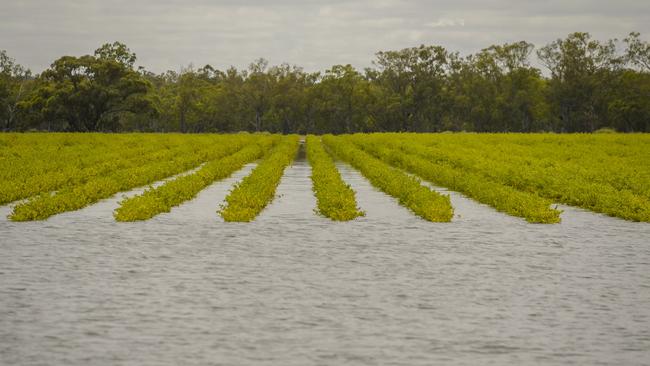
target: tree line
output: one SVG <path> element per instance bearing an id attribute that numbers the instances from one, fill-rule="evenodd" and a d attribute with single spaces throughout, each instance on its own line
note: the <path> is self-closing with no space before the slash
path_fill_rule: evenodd
<path id="1" fill-rule="evenodd" d="M 393 51 L 378 52 L 370 68 L 359 70 L 349 65 L 336 65 L 323 72 L 305 72 L 301 67 L 285 64 L 270 66 L 265 59 L 256 60 L 245 69 L 218 70 L 209 65 L 157 74 L 135 66 L 136 56 L 126 45 L 118 42 L 103 45 L 91 55 L 60 57 L 48 69 L 36 76 L 0 50 L 0 131 L 90 131 L 201 132 L 266 131 L 281 133 L 340 133 L 390 131 L 434 132 L 442 131 L 513 132 L 592 132 L 603 127 L 625 132 L 650 132 L 650 44 L 634 31 L 621 41 L 593 39 L 589 33 L 575 32 L 535 50 L 534 45 L 524 41 L 491 46 L 473 54 L 464 56 L 440 46 L 422 46 Z M 546 71 L 532 65 L 533 56 Z"/>

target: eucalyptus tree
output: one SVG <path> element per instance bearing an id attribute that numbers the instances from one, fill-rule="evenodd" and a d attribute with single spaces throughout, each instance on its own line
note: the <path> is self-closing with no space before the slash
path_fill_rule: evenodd
<path id="1" fill-rule="evenodd" d="M 540 70 L 530 66 L 530 56 L 534 48 L 533 44 L 523 41 L 492 46 L 483 50 L 479 59 L 488 64 L 492 77 L 488 79 L 488 83 L 495 86 L 495 94 L 484 101 L 490 104 L 490 98 L 494 111 L 492 115 L 493 120 L 488 130 L 495 131 L 519 131 L 528 132 L 534 129 L 543 129 L 548 118 L 547 105 L 545 98 L 545 87 Z"/>
<path id="2" fill-rule="evenodd" d="M 103 45 L 94 54 L 79 57 L 64 56 L 54 61 L 50 67 L 39 76 L 39 84 L 29 102 L 30 106 L 37 106 L 42 117 L 59 130 L 78 131 L 111 131 L 120 130 L 120 120 L 127 113 L 151 113 L 151 103 L 145 97 L 150 86 L 143 76 L 134 69 L 135 54 L 130 52 L 128 48 L 118 43 Z"/>
<path id="3" fill-rule="evenodd" d="M 250 64 L 246 74 L 243 93 L 247 104 L 252 109 L 252 117 L 249 123 L 254 131 L 262 131 L 263 127 L 263 120 L 264 116 L 271 107 L 272 91 L 272 81 L 267 73 L 268 61 L 261 58 Z"/>
<path id="4" fill-rule="evenodd" d="M 374 64 L 379 68 L 379 72 L 376 76 L 376 82 L 392 94 L 389 103 L 389 112 L 393 117 L 396 125 L 392 126 L 392 130 L 403 131 L 435 131 L 440 129 L 447 103 L 444 92 L 446 81 L 450 68 L 450 64 L 457 55 L 449 52 L 441 46 L 422 46 L 395 51 L 377 52 Z"/>
<path id="5" fill-rule="evenodd" d="M 349 65 L 335 65 L 326 71 L 314 88 L 314 95 L 316 99 L 316 131 L 321 132 L 344 133 L 350 133 L 364 130 L 367 116 L 366 104 L 367 82 L 362 74 L 353 67 Z"/>
<path id="6" fill-rule="evenodd" d="M 310 119 L 313 118 L 313 108 L 309 94 L 309 90 L 314 84 L 318 76 L 314 74 L 305 73 L 302 68 L 295 66 L 291 66 L 285 63 L 271 68 L 268 73 L 272 81 L 273 92 L 271 98 L 271 106 L 266 119 L 271 131 L 278 132 L 285 134 L 296 132 L 305 133 L 311 123 Z"/>
<path id="7" fill-rule="evenodd" d="M 571 34 L 565 39 L 559 39 L 541 48 L 537 54 L 542 63 L 549 69 L 551 76 L 549 83 L 549 101 L 552 107 L 552 113 L 557 116 L 557 127 L 562 131 L 570 132 L 585 131 L 593 131 L 606 122 L 607 99 L 615 72 L 623 66 L 624 59 L 616 53 L 615 40 L 610 40 L 603 42 L 592 39 L 589 33 L 577 32 Z"/>
<path id="8" fill-rule="evenodd" d="M 610 126 L 622 131 L 629 132 L 635 131 L 650 132 L 650 42 L 641 40 L 639 32 L 633 32 L 623 41 L 626 45 L 625 56 L 629 66 L 620 72 L 608 104 L 608 111 Z"/>
<path id="9" fill-rule="evenodd" d="M 640 33 L 636 32 L 631 32 L 628 37 L 623 40 L 627 46 L 626 52 L 626 56 L 629 62 L 641 69 L 641 71 L 650 72 L 650 42 L 644 41 L 640 39 Z"/>
<path id="10" fill-rule="evenodd" d="M 33 79 L 30 70 L 25 68 L 16 62 L 13 58 L 9 57 L 5 50 L 0 50 L 0 122 L 1 120 L 0 130 L 6 131 L 16 128 L 17 116 L 18 116 L 20 104 L 28 93 Z"/>

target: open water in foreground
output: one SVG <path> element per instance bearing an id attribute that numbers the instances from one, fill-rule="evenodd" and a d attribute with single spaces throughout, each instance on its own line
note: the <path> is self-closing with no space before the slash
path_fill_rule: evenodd
<path id="1" fill-rule="evenodd" d="M 650 363 L 650 224 L 626 222 L 566 206 L 559 225 L 532 225 L 451 193 L 457 216 L 452 223 L 434 224 L 415 217 L 391 198 L 373 189 L 355 170 L 341 164 L 342 176 L 357 192 L 358 202 L 368 215 L 349 223 L 334 223 L 315 214 L 308 164 L 303 160 L 288 168 L 277 191 L 280 196 L 252 224 L 225 223 L 214 213 L 232 185 L 250 171 L 251 166 L 202 192 L 196 199 L 150 221 L 138 223 L 115 223 L 111 214 L 120 196 L 78 211 L 59 215 L 43 222 L 15 223 L 7 222 L 8 207 L 0 208 L 0 365 L 433 365 L 530 365 L 641 365 Z"/>

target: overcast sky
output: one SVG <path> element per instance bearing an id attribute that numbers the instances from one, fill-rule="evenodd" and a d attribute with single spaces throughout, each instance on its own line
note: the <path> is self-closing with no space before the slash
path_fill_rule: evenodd
<path id="1" fill-rule="evenodd" d="M 357 0 L 344 1 L 298 0 L 263 1 L 205 0 L 0 0 L 0 47 L 19 62 L 37 72 L 47 68 L 53 60 L 63 55 L 81 55 L 91 53 L 103 43 L 117 41 L 125 42 L 138 56 L 138 64 L 156 72 L 175 70 L 192 63 L 196 66 L 209 64 L 222 69 L 232 65 L 242 68 L 258 57 L 267 58 L 271 64 L 286 62 L 302 66 L 308 71 L 324 70 L 335 64 L 351 64 L 359 68 L 369 67 L 376 51 L 398 49 L 425 44 L 438 44 L 464 54 L 474 52 L 490 45 L 521 40 L 526 40 L 540 46 L 574 31 L 588 31 L 598 39 L 623 38 L 631 31 L 640 31 L 643 39 L 650 40 L 650 1 L 620 0 L 616 1 L 552 0 L 523 2 L 518 0 L 498 0 L 494 1 L 464 0 L 445 1 Z"/>

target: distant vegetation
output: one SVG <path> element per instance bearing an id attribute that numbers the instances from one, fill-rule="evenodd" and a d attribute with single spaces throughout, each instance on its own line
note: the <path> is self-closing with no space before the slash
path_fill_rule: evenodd
<path id="1" fill-rule="evenodd" d="M 136 55 L 122 43 L 105 44 L 93 54 L 79 57 L 65 56 L 54 61 L 50 68 L 35 76 L 0 50 L 0 131 L 90 131 L 201 132 L 264 131 L 287 133 L 339 133 L 393 131 L 431 132 L 446 131 L 591 132 L 604 129 L 626 132 L 650 132 L 650 43 L 641 39 L 639 33 L 632 33 L 622 41 L 597 41 L 588 34 L 577 32 L 537 49 L 527 42 L 490 46 L 475 54 L 464 56 L 439 46 L 424 46 L 377 53 L 372 67 L 361 71 L 349 65 L 335 65 L 324 72 L 308 73 L 298 67 L 285 64 L 269 67 L 264 59 L 257 60 L 245 70 L 217 70 L 209 65 L 156 74 L 135 66 Z M 530 64 L 538 61 L 545 67 L 544 72 Z"/>

